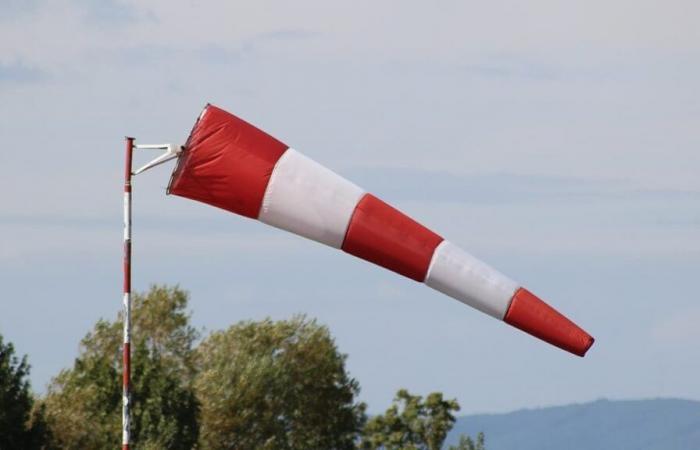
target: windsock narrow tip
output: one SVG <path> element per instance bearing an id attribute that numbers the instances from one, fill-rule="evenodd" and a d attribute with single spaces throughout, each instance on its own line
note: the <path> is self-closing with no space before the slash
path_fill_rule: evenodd
<path id="1" fill-rule="evenodd" d="M 567 318 L 525 288 L 519 288 L 514 295 L 504 318 L 505 322 L 549 343 L 574 354 L 583 357 L 594 343 L 594 338 Z"/>

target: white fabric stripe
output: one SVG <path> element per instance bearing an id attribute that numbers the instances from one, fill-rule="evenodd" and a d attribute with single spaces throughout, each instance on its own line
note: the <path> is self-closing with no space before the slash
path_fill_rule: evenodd
<path id="1" fill-rule="evenodd" d="M 447 240 L 445 240 L 436 248 L 431 261 L 425 282 L 428 286 L 496 318 L 502 320 L 508 309 L 512 296 L 519 287 L 517 283 Z"/>
<path id="2" fill-rule="evenodd" d="M 278 161 L 271 176 L 264 196 L 259 218 L 263 222 L 339 249 L 342 245 L 349 222 L 356 205 L 365 192 L 354 184 L 290 147 Z"/>

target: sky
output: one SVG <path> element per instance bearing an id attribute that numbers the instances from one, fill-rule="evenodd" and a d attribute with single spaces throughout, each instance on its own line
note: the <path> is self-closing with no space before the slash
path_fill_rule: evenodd
<path id="1" fill-rule="evenodd" d="M 384 199 L 528 287 L 591 332 L 597 343 L 583 360 L 545 344 L 426 287 L 316 243 L 190 200 L 164 195 L 172 166 L 162 166 L 137 177 L 134 183 L 134 289 L 144 291 L 152 283 L 178 284 L 191 293 L 192 322 L 206 333 L 245 319 L 284 318 L 303 312 L 329 326 L 372 414 L 384 410 L 399 387 L 423 394 L 438 390 L 458 399 L 464 413 L 496 412 L 609 398 L 700 397 L 700 301 L 697 288 L 700 271 L 700 4 L 693 1 L 484 2 L 466 1 L 328 1 L 0 0 L 0 283 L 0 333 L 31 360 L 33 389 L 41 393 L 57 371 L 72 365 L 80 340 L 99 318 L 113 318 L 121 306 L 123 136 L 132 135 L 141 143 L 182 142 L 207 101 L 242 117 Z M 154 154 L 137 155 L 138 164 Z"/>

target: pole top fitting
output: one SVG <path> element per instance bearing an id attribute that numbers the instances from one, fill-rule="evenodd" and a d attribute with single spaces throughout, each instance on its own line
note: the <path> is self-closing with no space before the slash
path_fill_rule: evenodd
<path id="1" fill-rule="evenodd" d="M 133 172 L 133 175 L 137 175 L 156 166 L 178 157 L 184 148 L 184 146 L 170 143 L 164 144 L 144 144 L 134 145 L 134 149 L 151 149 L 162 150 L 165 152 L 159 156 L 140 168 Z"/>

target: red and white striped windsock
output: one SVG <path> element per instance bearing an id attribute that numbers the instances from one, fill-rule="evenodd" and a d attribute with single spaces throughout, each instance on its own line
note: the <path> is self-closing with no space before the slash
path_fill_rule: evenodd
<path id="1" fill-rule="evenodd" d="M 197 121 L 179 157 L 168 187 L 169 193 L 203 202 L 260 221 L 336 248 L 415 280 L 554 345 L 582 357 L 595 340 L 587 333 L 525 288 L 373 195 L 241 119 L 212 105 L 207 105 Z"/>

